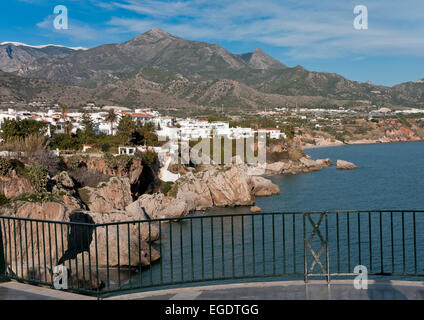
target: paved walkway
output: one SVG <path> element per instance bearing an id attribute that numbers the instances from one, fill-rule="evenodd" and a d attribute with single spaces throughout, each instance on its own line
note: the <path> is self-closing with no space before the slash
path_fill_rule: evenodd
<path id="1" fill-rule="evenodd" d="M 330 285 L 322 281 L 310 281 L 307 285 L 302 281 L 255 283 L 250 283 L 206 286 L 193 288 L 184 288 L 136 293 L 109 298 L 107 299 L 152 300 L 260 300 L 424 300 L 424 282 L 378 281 L 369 281 L 368 290 L 358 290 L 354 288 L 353 281 L 345 280 L 333 280 Z"/>
<path id="2" fill-rule="evenodd" d="M 55 290 L 48 288 L 25 284 L 13 281 L 8 282 L 0 283 L 0 300 L 92 300 L 96 298 L 94 298 L 76 294 Z"/>
<path id="3" fill-rule="evenodd" d="M 312 281 L 306 284 L 302 281 L 234 284 L 196 287 L 153 291 L 136 293 L 108 298 L 104 300 L 265 300 L 269 299 L 276 300 L 407 300 L 424 300 L 424 282 L 392 281 L 369 281 L 368 290 L 358 290 L 354 288 L 353 281 L 345 280 L 333 280 L 329 286 L 324 281 Z M 19 283 L 12 281 L 5 283 L 0 283 L 0 300 L 93 300 L 94 298 L 36 286 Z"/>

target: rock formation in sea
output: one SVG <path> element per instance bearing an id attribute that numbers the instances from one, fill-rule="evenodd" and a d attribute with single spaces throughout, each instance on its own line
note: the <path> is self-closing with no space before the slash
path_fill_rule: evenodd
<path id="1" fill-rule="evenodd" d="M 337 165 L 336 163 L 337 169 L 342 170 L 350 170 L 358 168 L 354 163 L 342 160 L 337 160 Z"/>
<path id="2" fill-rule="evenodd" d="M 170 194 L 175 196 L 178 200 L 193 204 L 193 207 L 197 210 L 203 210 L 214 207 L 223 207 L 246 206 L 255 204 L 255 196 L 270 196 L 280 193 L 279 187 L 271 182 L 270 180 L 259 176 L 250 176 L 244 165 L 238 166 L 233 165 L 225 167 L 211 167 L 206 170 L 195 173 L 189 172 L 179 180 L 177 182 L 170 191 Z"/>
<path id="3" fill-rule="evenodd" d="M 329 158 L 325 159 L 312 160 L 309 156 L 305 156 L 296 161 L 290 160 L 271 163 L 266 165 L 266 173 L 273 174 L 294 174 L 302 172 L 308 172 L 321 170 L 322 168 L 327 167 L 333 165 L 333 162 Z"/>
<path id="4" fill-rule="evenodd" d="M 250 208 L 250 212 L 255 213 L 261 212 L 263 210 L 259 207 L 257 206 L 253 206 Z"/>

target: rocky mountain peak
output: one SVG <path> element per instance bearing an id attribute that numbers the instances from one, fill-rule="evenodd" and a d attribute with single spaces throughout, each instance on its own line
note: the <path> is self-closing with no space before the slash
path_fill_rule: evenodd
<path id="1" fill-rule="evenodd" d="M 262 49 L 258 48 L 256 48 L 253 52 L 253 54 L 262 54 L 266 55 L 264 51 Z"/>
<path id="2" fill-rule="evenodd" d="M 129 42 L 134 41 L 140 41 L 138 40 L 147 41 L 155 41 L 165 39 L 180 39 L 180 38 L 158 28 L 153 28 L 148 31 L 144 33 L 139 35 Z"/>
<path id="3" fill-rule="evenodd" d="M 261 49 L 257 48 L 252 52 L 240 55 L 241 58 L 251 67 L 255 69 L 267 70 L 272 69 L 283 69 L 287 68 L 285 65 L 276 59 L 269 56 Z"/>
<path id="4" fill-rule="evenodd" d="M 164 42 L 168 43 L 172 41 L 179 40 L 184 40 L 180 38 L 169 33 L 158 28 L 153 28 L 146 32 L 141 34 L 130 40 L 121 45 L 125 47 L 130 47 L 137 46 L 135 47 L 150 45 L 155 45 L 160 42 Z"/>
<path id="5" fill-rule="evenodd" d="M 165 31 L 158 28 L 153 28 L 151 29 L 144 34 L 150 36 L 159 38 L 166 37 L 173 37 L 172 35 Z"/>

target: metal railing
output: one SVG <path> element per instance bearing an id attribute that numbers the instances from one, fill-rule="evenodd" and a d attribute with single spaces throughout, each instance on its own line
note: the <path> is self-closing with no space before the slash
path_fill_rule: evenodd
<path id="1" fill-rule="evenodd" d="M 66 289 L 87 294 L 101 295 L 168 286 L 179 286 L 192 283 L 236 281 L 279 280 L 302 279 L 306 282 L 311 278 L 330 280 L 335 277 L 353 278 L 355 265 L 363 265 L 367 268 L 369 277 L 411 280 L 421 280 L 424 275 L 424 211 L 342 211 L 336 212 L 270 213 L 203 216 L 96 224 L 92 223 L 51 221 L 0 216 L 0 273 L 10 278 L 31 283 L 54 286 L 58 276 L 55 266 L 64 266 L 67 274 Z"/>

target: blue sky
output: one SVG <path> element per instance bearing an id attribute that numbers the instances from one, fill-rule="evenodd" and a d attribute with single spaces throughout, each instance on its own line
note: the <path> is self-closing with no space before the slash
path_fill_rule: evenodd
<path id="1" fill-rule="evenodd" d="M 234 53 L 244 53 L 259 48 L 291 67 L 301 65 L 310 70 L 340 73 L 349 79 L 391 86 L 400 82 L 415 81 L 424 77 L 424 1 L 420 0 L 263 0 L 182 0 L 178 1 L 162 0 L 116 0 L 112 1 L 94 0 L 63 0 L 59 1 L 43 0 L 8 0 L 0 3 L 0 41 L 16 41 L 36 45 L 51 43 L 72 46 L 94 47 L 106 43 L 124 42 L 152 28 L 157 27 L 187 39 L 217 43 Z M 367 5 L 369 20 L 369 30 L 356 30 L 353 26 L 354 15 L 353 10 L 356 5 Z M 68 8 L 69 30 L 57 30 L 53 29 L 54 9 L 55 5 L 64 5 Z"/>

